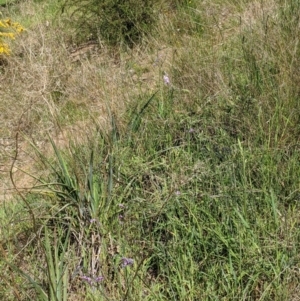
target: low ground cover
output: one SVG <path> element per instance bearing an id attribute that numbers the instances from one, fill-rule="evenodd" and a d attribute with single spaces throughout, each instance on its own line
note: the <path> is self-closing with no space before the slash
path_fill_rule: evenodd
<path id="1" fill-rule="evenodd" d="M 79 13 L 74 14 L 74 6 L 65 6 L 61 15 L 62 1 L 25 1 L 5 8 L 2 13 L 26 26 L 26 32 L 11 44 L 11 54 L 0 68 L 1 144 L 1 165 L 2 197 L 0 216 L 0 299 L 9 300 L 297 300 L 299 293 L 299 200 L 300 196 L 299 135 L 299 20 L 300 6 L 297 1 L 150 1 L 156 19 L 148 33 L 144 23 L 141 37 L 128 43 L 120 31 L 117 40 L 109 41 L 109 33 L 104 37 L 93 31 L 93 40 L 78 35 Z M 113 14 L 122 12 L 122 20 L 133 16 L 115 3 Z"/>

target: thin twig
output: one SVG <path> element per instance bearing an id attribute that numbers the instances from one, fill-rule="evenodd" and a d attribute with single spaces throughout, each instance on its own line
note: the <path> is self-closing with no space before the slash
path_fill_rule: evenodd
<path id="1" fill-rule="evenodd" d="M 14 155 L 10 170 L 10 179 L 13 186 L 17 193 L 23 201 L 28 209 L 32 219 L 34 231 L 36 233 L 37 231 L 36 222 L 35 218 L 34 213 L 29 203 L 26 199 L 22 193 L 18 188 L 15 182 L 13 175 L 13 169 L 18 157 L 19 149 L 18 136 L 19 138 L 19 125 L 18 127 L 15 139 L 15 155 Z M 20 119 L 22 118 L 23 114 L 22 115 Z"/>

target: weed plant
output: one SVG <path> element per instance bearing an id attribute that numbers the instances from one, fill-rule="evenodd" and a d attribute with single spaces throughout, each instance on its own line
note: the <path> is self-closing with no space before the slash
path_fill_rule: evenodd
<path id="1" fill-rule="evenodd" d="M 19 127 L 16 142 L 30 152 L 35 164 L 27 172 L 35 181 L 26 191 L 15 186 L 17 203 L 11 199 L 4 202 L 0 212 L 0 268 L 0 299 L 9 300 L 162 300 L 297 300 L 299 292 L 299 200 L 300 194 L 299 109 L 299 51 L 298 43 L 299 19 L 292 12 L 299 9 L 298 1 L 214 1 L 172 1 L 159 13 L 153 30 L 142 48 L 135 41 L 132 48 L 113 55 L 104 45 L 97 57 L 72 62 L 62 53 L 57 54 L 58 64 L 47 66 L 52 73 L 44 90 L 45 110 L 53 109 L 53 118 L 42 115 L 39 137 Z M 47 43 L 48 35 L 41 35 L 45 51 L 40 56 L 37 51 L 35 66 L 43 66 L 50 61 L 52 48 Z M 20 168 L 21 152 L 16 147 L 10 174 L 14 181 Z M 54 134 L 58 130 L 71 133 L 63 142 Z M 107 19 L 124 9 L 118 2 Z M 84 115 L 77 107 L 79 97 L 84 101 Z M 52 92 L 59 86 L 61 94 L 54 100 Z M 123 34 L 115 36 L 117 44 L 127 38 Z M 15 66 L 17 58 L 12 56 L 9 66 Z M 67 7 L 77 13 L 77 3 L 72 6 Z M 13 94 L 6 93 L 6 101 L 13 98 Z M 40 138 L 45 132 L 49 133 L 45 139 Z M 24 61 L 30 62 L 25 51 Z M 43 86 L 37 77 L 37 87 Z M 33 228 L 32 213 L 36 221 Z M 57 84 L 58 76 L 63 83 Z M 50 131 L 44 124 L 51 125 Z"/>

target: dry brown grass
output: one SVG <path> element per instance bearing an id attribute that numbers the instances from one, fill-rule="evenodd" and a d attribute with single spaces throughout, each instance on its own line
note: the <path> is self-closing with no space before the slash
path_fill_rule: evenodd
<path id="1" fill-rule="evenodd" d="M 151 50 L 145 46 L 137 47 L 129 53 L 113 51 L 107 47 L 93 44 L 75 46 L 69 43 L 71 33 L 64 30 L 58 19 L 56 23 L 51 24 L 46 17 L 42 17 L 43 6 L 37 6 L 32 0 L 21 4 L 21 18 L 34 18 L 34 24 L 12 45 L 14 54 L 7 61 L 7 65 L 2 69 L 0 85 L 0 94 L 1 126 L 0 130 L 1 148 L 1 179 L 8 179 L 8 171 L 15 152 L 15 135 L 19 131 L 19 151 L 17 161 L 20 168 L 25 166 L 29 167 L 29 172 L 35 172 L 34 168 L 27 164 L 30 147 L 23 137 L 25 137 L 45 149 L 49 149 L 49 144 L 46 134 L 51 133 L 53 139 L 63 146 L 68 145 L 68 139 L 74 139 L 82 142 L 88 137 L 89 130 L 97 126 L 104 127 L 110 127 L 110 113 L 121 117 L 125 110 L 125 106 L 144 92 L 152 93 L 160 83 L 161 69 L 167 65 L 170 58 L 171 48 L 160 46 Z M 1 195 L 6 194 L 8 182 L 4 180 Z"/>

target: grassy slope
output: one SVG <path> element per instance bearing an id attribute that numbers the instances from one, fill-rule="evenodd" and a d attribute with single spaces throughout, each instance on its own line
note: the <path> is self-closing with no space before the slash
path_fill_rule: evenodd
<path id="1" fill-rule="evenodd" d="M 1 139 L 14 139 L 17 127 L 20 133 L 18 160 L 15 165 L 42 176 L 44 186 L 37 187 L 29 194 L 19 195 L 17 203 L 10 200 L 3 203 L 1 216 L 0 249 L 2 253 L 1 267 L 0 300 L 26 300 L 36 293 L 28 288 L 30 282 L 16 267 L 30 275 L 37 287 L 46 292 L 50 281 L 60 292 L 59 281 L 68 286 L 69 300 L 297 300 L 299 291 L 299 148 L 299 19 L 300 7 L 297 1 L 265 1 L 215 1 L 193 2 L 177 11 L 164 6 L 157 27 L 157 33 L 148 38 L 148 43 L 127 51 L 113 51 L 104 45 L 90 53 L 77 51 L 70 55 L 72 30 L 64 29 L 68 18 L 56 17 L 56 22 L 50 22 L 56 5 L 24 3 L 12 12 L 18 20 L 28 25 L 28 32 L 13 45 L 16 55 L 10 58 L 1 74 L 1 119 L 6 126 L 1 130 Z M 3 166 L 9 166 L 15 148 L 13 143 L 1 150 Z M 13 174 L 20 186 L 35 185 L 17 171 Z M 94 287 L 84 282 L 83 276 L 94 278 L 101 275 L 105 279 Z M 53 153 L 46 132 L 50 135 L 62 152 Z M 134 265 L 122 269 L 123 257 L 134 258 Z M 32 141 L 46 157 L 34 152 L 24 137 Z M 166 71 L 171 79 L 171 86 L 164 85 L 162 77 Z M 51 274 L 60 263 L 66 267 L 71 276 L 58 269 Z M 35 238 L 31 213 L 34 214 L 38 234 Z M 60 260 L 49 258 L 57 251 Z M 5 181 L 9 173 L 1 173 Z"/>

